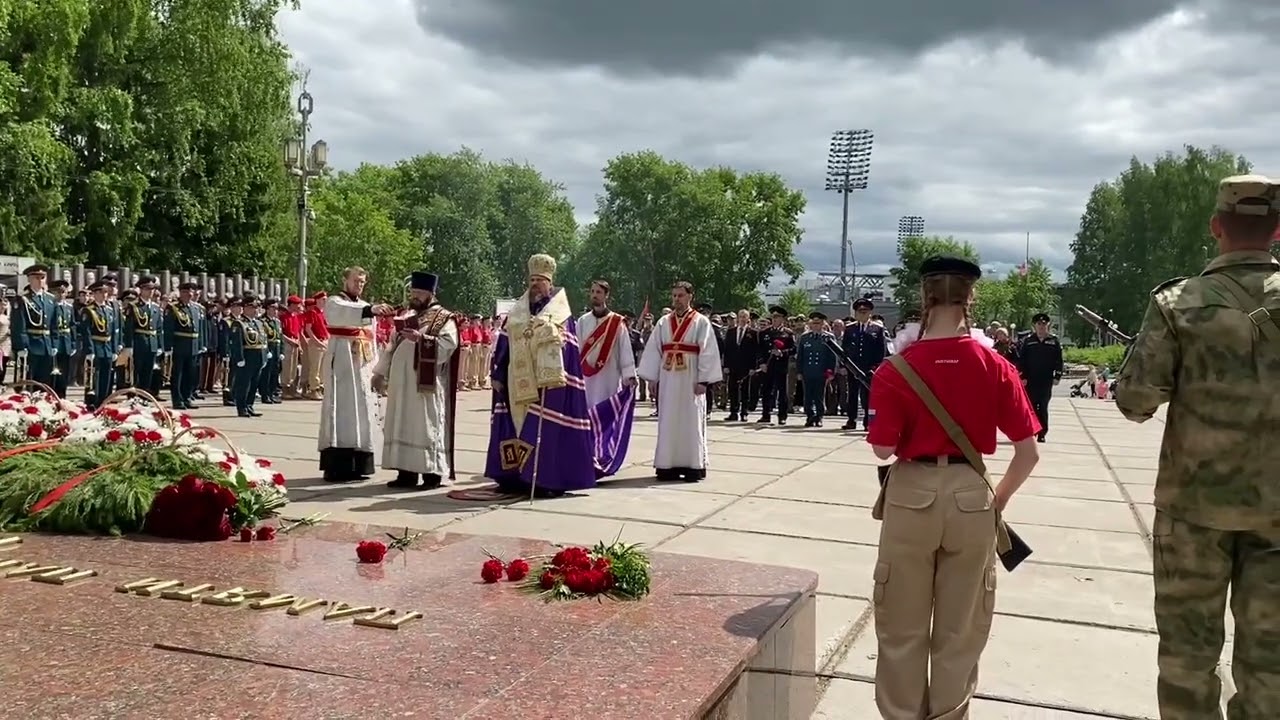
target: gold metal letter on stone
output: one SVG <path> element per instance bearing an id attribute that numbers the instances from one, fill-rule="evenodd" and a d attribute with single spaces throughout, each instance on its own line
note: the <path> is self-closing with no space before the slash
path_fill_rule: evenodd
<path id="1" fill-rule="evenodd" d="M 335 602 L 330 609 L 324 614 L 323 619 L 328 620 L 344 619 L 349 617 L 375 611 L 377 609 L 372 606 L 357 606 L 342 602 Z"/>
<path id="2" fill-rule="evenodd" d="M 287 611 L 288 615 L 297 616 L 310 610 L 326 606 L 328 601 L 321 599 L 309 599 L 290 594 L 278 594 L 259 600 L 255 600 L 249 604 L 249 608 L 257 610 L 272 609 L 289 606 Z"/>
<path id="3" fill-rule="evenodd" d="M 13 549 L 22 543 L 22 538 L 19 536 L 9 536 L 0 538 L 0 550 Z"/>
<path id="4" fill-rule="evenodd" d="M 238 607 L 250 599 L 270 597 L 270 593 L 265 591 L 251 590 L 239 587 L 234 588 L 199 598 L 201 603 L 224 607 Z"/>
<path id="5" fill-rule="evenodd" d="M 57 585 L 66 585 L 81 580 L 93 577 L 99 574 L 94 570 L 79 570 L 73 567 L 62 567 L 48 572 L 32 576 L 31 580 L 38 582 Z"/>
<path id="6" fill-rule="evenodd" d="M 414 611 L 398 614 L 396 610 L 385 608 L 379 608 L 373 614 L 354 619 L 354 625 L 391 630 L 397 630 L 403 625 L 423 617 L 422 613 Z"/>
<path id="7" fill-rule="evenodd" d="M 195 602 L 203 595 L 208 594 L 208 591 L 213 590 L 215 585 L 207 583 L 203 583 L 189 588 L 167 590 L 162 591 L 160 595 L 162 599 L 178 600 L 189 602 Z"/>
<path id="8" fill-rule="evenodd" d="M 16 578 L 29 577 L 63 569 L 60 565 L 41 565 L 37 563 L 22 563 L 20 567 L 7 570 L 3 576 L 7 578 Z"/>
<path id="9" fill-rule="evenodd" d="M 171 588 L 181 587 L 183 583 L 177 580 L 162 580 L 152 577 L 142 579 L 115 587 L 116 592 L 148 597 L 157 596 L 162 592 Z"/>

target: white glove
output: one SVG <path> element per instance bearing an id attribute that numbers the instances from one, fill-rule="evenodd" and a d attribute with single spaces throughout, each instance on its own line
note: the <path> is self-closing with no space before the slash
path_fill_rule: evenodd
<path id="1" fill-rule="evenodd" d="M 272 353 L 266 353 L 265 356 L 264 360 L 271 360 L 273 357 Z"/>
<path id="2" fill-rule="evenodd" d="M 202 354 L 207 352 L 207 348 L 203 347 L 202 346 L 198 352 Z"/>
<path id="3" fill-rule="evenodd" d="M 237 363 L 236 367 L 240 368 L 245 367 L 246 362 L 242 360 Z"/>
<path id="4" fill-rule="evenodd" d="M 22 350 L 17 353 L 17 357 L 25 359 L 28 355 L 28 351 L 24 350 Z"/>

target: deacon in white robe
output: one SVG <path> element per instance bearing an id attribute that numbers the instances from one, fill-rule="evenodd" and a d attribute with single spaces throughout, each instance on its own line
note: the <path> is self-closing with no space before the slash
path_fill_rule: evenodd
<path id="1" fill-rule="evenodd" d="M 707 386 L 722 381 L 722 367 L 714 330 L 708 318 L 692 309 L 693 289 L 689 283 L 681 281 L 672 288 L 673 310 L 661 318 L 655 326 L 643 353 L 639 367 L 639 376 L 655 385 L 654 391 L 659 409 L 657 445 L 654 462 L 657 479 L 661 481 L 697 481 L 705 478 L 707 462 L 706 425 L 707 413 Z"/>
<path id="2" fill-rule="evenodd" d="M 344 271 L 344 291 L 326 298 L 323 311 L 331 336 L 321 360 L 321 375 L 324 391 L 321 407 L 319 436 L 320 466 L 326 482 L 350 482 L 375 473 L 374 450 L 380 443 L 381 429 L 375 418 L 378 413 L 376 396 L 370 391 L 373 365 L 376 359 L 373 325 L 375 315 L 391 311 L 385 305 L 373 306 L 359 298 L 368 279 L 364 269 L 352 267 Z"/>
<path id="3" fill-rule="evenodd" d="M 435 274 L 414 271 L 410 279 L 409 315 L 396 319 L 396 334 L 391 351 L 381 356 L 373 372 L 373 388 L 388 393 L 384 421 L 381 465 L 385 469 L 397 471 L 397 478 L 387 483 L 390 488 L 411 489 L 419 487 L 420 478 L 428 489 L 441 486 L 444 478 L 453 478 L 454 423 L 456 418 L 457 378 L 460 360 L 459 316 L 443 307 L 436 299 L 439 280 Z"/>
<path id="4" fill-rule="evenodd" d="M 588 406 L 592 407 L 618 394 L 621 386 L 634 387 L 636 383 L 636 372 L 635 361 L 625 320 L 622 316 L 609 310 L 607 305 L 610 289 L 606 281 L 598 280 L 591 284 L 590 301 L 591 310 L 580 317 L 577 323 L 577 335 Z"/>

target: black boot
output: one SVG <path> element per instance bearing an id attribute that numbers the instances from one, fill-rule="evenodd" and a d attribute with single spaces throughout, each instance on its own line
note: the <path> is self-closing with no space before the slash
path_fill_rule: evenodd
<path id="1" fill-rule="evenodd" d="M 417 473 L 400 470 L 396 479 L 386 483 L 387 487 L 395 489 L 417 489 L 419 482 L 419 477 Z"/>

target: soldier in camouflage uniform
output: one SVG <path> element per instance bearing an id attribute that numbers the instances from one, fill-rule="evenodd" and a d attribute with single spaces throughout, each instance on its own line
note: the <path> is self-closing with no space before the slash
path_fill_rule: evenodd
<path id="1" fill-rule="evenodd" d="M 1234 176 L 1221 181 L 1210 227 L 1220 252 L 1199 276 L 1168 281 L 1153 290 L 1140 332 L 1120 370 L 1115 401 L 1126 418 L 1136 422 L 1148 421 L 1162 403 L 1169 403 L 1155 491 L 1154 552 L 1155 614 L 1160 637 L 1158 696 L 1161 720 L 1202 720 L 1221 717 L 1218 663 L 1224 641 L 1224 617 L 1229 589 L 1235 626 L 1232 672 L 1238 693 L 1227 704 L 1230 720 L 1280 719 L 1280 481 L 1280 320 L 1280 264 L 1267 252 L 1280 220 L 1280 184 L 1262 176 Z"/>

